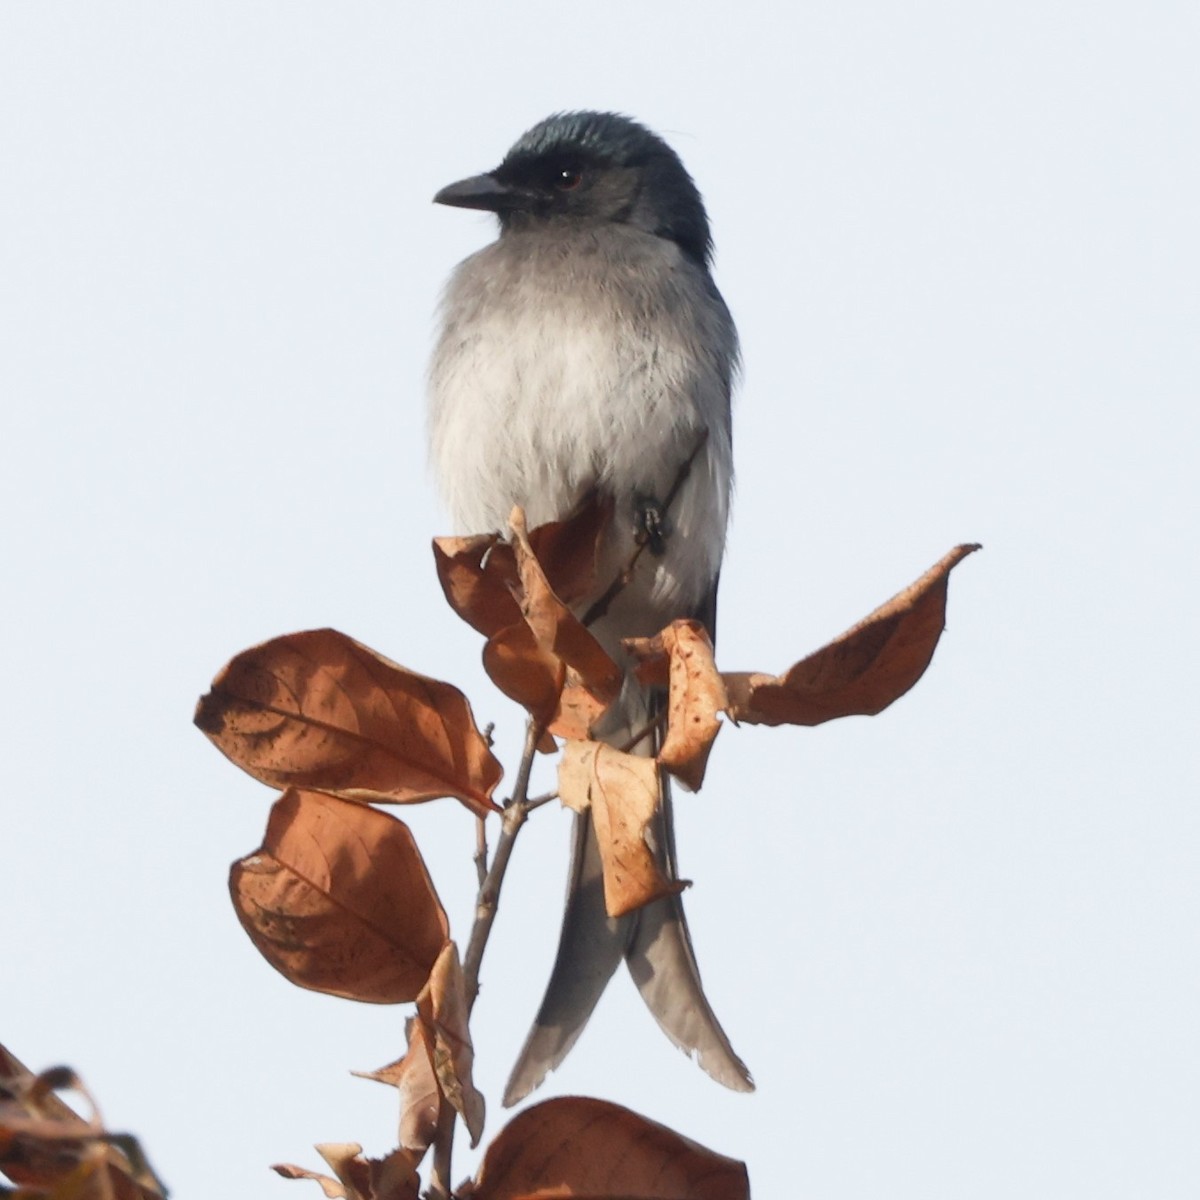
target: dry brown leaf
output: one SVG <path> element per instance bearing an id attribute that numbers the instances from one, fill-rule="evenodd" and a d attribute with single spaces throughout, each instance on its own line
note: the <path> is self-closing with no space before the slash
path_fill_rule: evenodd
<path id="1" fill-rule="evenodd" d="M 645 683 L 668 683 L 668 730 L 658 755 L 659 764 L 694 792 L 701 787 L 709 754 L 721 726 L 717 714 L 726 709 L 728 702 L 723 681 L 715 665 L 711 640 L 703 625 L 699 621 L 682 619 L 674 622 L 653 638 L 626 640 L 625 645 L 640 662 L 637 675 Z"/>
<path id="2" fill-rule="evenodd" d="M 315 1180 L 331 1200 L 418 1200 L 420 1183 L 412 1156 L 402 1149 L 395 1150 L 383 1159 L 362 1158 L 362 1146 L 357 1144 L 322 1144 L 315 1147 L 335 1173 L 337 1179 L 291 1164 L 275 1164 L 272 1169 L 285 1178 Z"/>
<path id="3" fill-rule="evenodd" d="M 621 671 L 567 605 L 593 590 L 599 544 L 611 516 L 611 505 L 590 499 L 567 521 L 547 524 L 527 533 L 521 509 L 513 510 L 511 542 L 502 541 L 498 534 L 434 540 L 434 552 L 439 578 L 447 599 L 457 614 L 488 638 L 482 659 L 488 675 L 504 694 L 523 706 L 546 733 L 539 748 L 548 753 L 556 748 L 550 736 L 585 736 L 588 728 L 611 704 L 621 686 Z"/>
<path id="4" fill-rule="evenodd" d="M 600 497 L 593 493 L 584 498 L 570 517 L 563 521 L 544 524 L 529 532 L 529 543 L 555 594 L 566 603 L 571 604 L 594 592 L 601 546 L 613 514 L 612 497 Z"/>
<path id="5" fill-rule="evenodd" d="M 520 609 L 512 593 L 516 580 L 516 567 L 511 548 L 498 533 L 465 537 L 446 537 L 434 539 L 433 546 L 437 574 L 447 601 L 458 616 L 487 638 L 520 620 Z"/>
<path id="6" fill-rule="evenodd" d="M 485 1099 L 474 1086 L 472 1072 L 474 1054 L 468 1026 L 469 1007 L 466 996 L 466 987 L 456 945 L 450 941 L 443 949 L 425 987 L 417 998 L 418 1017 L 433 1035 L 433 1066 L 441 1092 L 462 1118 L 470 1134 L 472 1147 L 478 1144 L 485 1118 Z"/>
<path id="7" fill-rule="evenodd" d="M 682 891 L 686 884 L 665 878 L 646 840 L 646 832 L 659 804 L 659 780 L 656 760 L 623 752 L 600 742 L 570 741 L 565 744 L 559 768 L 558 791 L 563 804 L 581 813 L 590 807 L 602 861 L 606 909 L 611 917 L 618 917 L 663 896 Z"/>
<path id="8" fill-rule="evenodd" d="M 414 1016 L 406 1021 L 407 1051 L 403 1058 L 375 1071 L 353 1073 L 360 1077 L 374 1080 L 394 1087 L 400 1092 L 400 1112 L 399 1145 L 412 1154 L 415 1162 L 419 1162 L 436 1135 L 441 1103 L 441 1094 L 434 1068 L 434 1035 L 425 1022 Z"/>
<path id="9" fill-rule="evenodd" d="M 611 659 L 597 640 L 555 593 L 531 545 L 521 509 L 515 508 L 510 518 L 514 551 L 521 588 L 518 598 L 524 618 L 540 644 L 578 674 L 580 684 L 604 704 L 610 704 L 619 694 L 623 679 L 621 668 Z"/>
<path id="10" fill-rule="evenodd" d="M 516 575 L 510 586 L 521 620 L 491 633 L 483 654 L 484 668 L 499 689 L 526 709 L 546 733 L 539 748 L 548 752 L 555 748 L 549 735 L 583 735 L 619 694 L 622 678 L 621 670 L 552 589 L 525 530 L 523 516 L 519 508 L 512 513 L 513 543 L 499 547 L 514 556 Z"/>
<path id="11" fill-rule="evenodd" d="M 465 983 L 455 944 L 447 941 L 417 1001 L 417 1017 L 407 1023 L 408 1050 L 403 1059 L 363 1076 L 395 1086 L 401 1093 L 400 1144 L 419 1160 L 435 1138 L 445 1100 L 461 1115 L 475 1146 L 481 1134 L 485 1115 L 484 1100 L 472 1082 L 473 1050 L 469 1034 Z"/>
<path id="12" fill-rule="evenodd" d="M 519 1113 L 488 1147 L 479 1174 L 472 1200 L 519 1200 L 523 1197 L 562 1195 L 580 1197 L 621 1197 L 639 1200 L 749 1200 L 749 1187 L 745 1164 L 713 1152 L 671 1130 L 618 1105 L 586 1097 L 566 1097 L 543 1102 Z"/>
<path id="13" fill-rule="evenodd" d="M 215 677 L 212 690 L 199 701 L 194 722 L 231 760 L 259 780 L 274 786 L 312 788 L 360 800 L 407 803 L 454 796 L 480 815 L 496 809 L 491 797 L 503 771 L 475 725 L 467 699 L 453 686 L 406 670 L 335 630 L 325 629 L 283 636 L 239 654 Z"/>
<path id="14" fill-rule="evenodd" d="M 437 574 L 448 603 L 460 617 L 487 638 L 521 619 L 518 605 L 512 594 L 519 581 L 513 549 L 496 533 L 466 537 L 437 538 L 433 543 Z M 555 593 L 568 604 L 593 591 L 600 543 L 612 514 L 612 503 L 589 495 L 568 520 L 541 525 L 529 533 L 529 542 Z"/>
<path id="15" fill-rule="evenodd" d="M 231 867 L 230 888 L 236 912 L 248 935 L 269 963 L 298 986 L 371 1003 L 401 1003 L 417 998 L 447 938 L 448 922 L 409 829 L 399 820 L 375 809 L 320 793 L 291 789 L 273 805 L 262 849 Z"/>
<path id="16" fill-rule="evenodd" d="M 578 673 L 568 667 L 556 710 L 549 725 L 549 733 L 564 739 L 587 740 L 594 725 L 609 707 L 609 703 L 599 698 L 581 684 Z"/>
<path id="17" fill-rule="evenodd" d="M 980 546 L 966 543 L 955 548 L 916 581 L 840 637 L 798 663 L 780 677 L 747 672 L 723 674 L 730 702 L 728 712 L 736 721 L 770 725 L 816 725 L 838 717 L 877 714 L 909 690 L 926 670 L 944 627 L 949 571 Z"/>
<path id="18" fill-rule="evenodd" d="M 68 1196 L 84 1200 L 161 1200 L 167 1191 L 154 1174 L 136 1137 L 108 1132 L 88 1091 L 71 1068 L 57 1067 L 35 1075 L 4 1047 L 0 1045 L 0 1171 L 28 1195 Z M 89 1120 L 81 1117 L 54 1093 L 56 1089 L 76 1091 L 93 1110 Z"/>
<path id="19" fill-rule="evenodd" d="M 532 630 L 523 620 L 499 631 L 488 640 L 483 650 L 483 665 L 488 675 L 501 692 L 525 708 L 541 727 L 548 726 L 555 718 L 566 679 L 566 664 L 538 642 Z"/>

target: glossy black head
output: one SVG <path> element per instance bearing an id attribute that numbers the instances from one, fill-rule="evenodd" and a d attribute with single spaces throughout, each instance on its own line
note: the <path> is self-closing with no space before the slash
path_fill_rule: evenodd
<path id="1" fill-rule="evenodd" d="M 635 121 L 615 113 L 579 112 L 553 115 L 523 134 L 494 171 L 449 185 L 434 197 L 436 203 L 494 211 L 505 229 L 545 223 L 591 225 L 606 223 L 629 224 L 677 243 L 686 255 L 707 267 L 713 246 L 701 196 L 678 156 L 665 142 Z"/>

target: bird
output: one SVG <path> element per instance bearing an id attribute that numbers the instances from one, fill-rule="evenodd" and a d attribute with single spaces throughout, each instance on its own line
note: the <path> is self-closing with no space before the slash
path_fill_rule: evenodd
<path id="1" fill-rule="evenodd" d="M 513 505 L 523 506 L 529 527 L 566 518 L 591 498 L 612 503 L 612 514 L 598 557 L 597 581 L 613 580 L 642 541 L 649 550 L 590 630 L 620 663 L 622 638 L 652 636 L 676 618 L 696 618 L 715 636 L 716 602 L 732 489 L 731 395 L 741 366 L 736 326 L 711 274 L 713 243 L 702 195 L 677 154 L 662 138 L 632 118 L 614 112 L 572 111 L 553 114 L 524 132 L 495 169 L 445 186 L 433 198 L 438 204 L 493 213 L 499 224 L 498 238 L 456 266 L 444 290 L 428 377 L 430 459 L 444 499 L 462 534 L 504 529 Z M 576 814 L 562 932 L 547 991 L 502 1097 L 508 1107 L 532 1092 L 567 1057 L 622 959 L 663 1032 L 717 1081 L 740 1092 L 753 1090 L 753 1081 L 714 1014 L 703 989 L 681 900 L 674 894 L 615 919 L 605 911 L 599 853 L 590 815 Z M 659 711 L 663 698 L 627 673 L 619 700 L 592 736 L 625 749 Z M 665 873 L 677 880 L 671 798 L 664 778 L 649 841 Z M 631 752 L 654 754 L 653 734 Z M 574 606 L 585 613 L 594 595 Z"/>

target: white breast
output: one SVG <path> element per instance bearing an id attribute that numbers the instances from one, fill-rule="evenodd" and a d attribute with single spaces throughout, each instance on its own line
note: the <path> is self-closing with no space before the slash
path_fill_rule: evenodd
<path id="1" fill-rule="evenodd" d="M 430 371 L 430 451 L 444 496 L 461 533 L 502 529 L 513 504 L 524 506 L 530 526 L 566 516 L 589 487 L 610 491 L 618 503 L 607 558 L 615 572 L 632 552 L 636 501 L 643 497 L 664 498 L 706 429 L 708 437 L 670 511 L 666 554 L 643 554 L 634 586 L 622 604 L 622 634 L 652 632 L 672 617 L 691 614 L 710 592 L 723 552 L 730 488 L 729 375 L 736 357 L 736 336 L 726 309 L 702 273 L 670 244 L 636 230 L 611 226 L 593 235 L 510 234 L 462 263 L 449 282 L 442 309 L 443 326 Z"/>

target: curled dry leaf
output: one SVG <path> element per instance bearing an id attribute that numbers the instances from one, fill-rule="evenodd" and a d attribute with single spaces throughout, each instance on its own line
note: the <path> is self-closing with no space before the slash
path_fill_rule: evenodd
<path id="1" fill-rule="evenodd" d="M 238 917 L 251 940 L 271 965 L 297 986 L 371 1003 L 399 1003 L 414 1000 L 424 986 L 447 938 L 448 923 L 412 835 L 404 824 L 388 814 L 324 794 L 291 789 L 273 805 L 262 849 L 231 866 L 230 890 Z"/>
<path id="2" fill-rule="evenodd" d="M 618 1105 L 586 1097 L 566 1097 L 547 1101 L 520 1112 L 501 1132 L 486 1151 L 471 1200 L 512 1200 L 535 1195 L 566 1195 L 584 1197 L 628 1197 L 640 1200 L 749 1200 L 749 1186 L 745 1164 L 716 1153 L 667 1128 Z"/>
<path id="3" fill-rule="evenodd" d="M 442 1099 L 434 1067 L 434 1035 L 425 1022 L 414 1016 L 406 1021 L 407 1051 L 403 1058 L 374 1072 L 358 1073 L 365 1077 L 396 1087 L 400 1095 L 400 1115 L 399 1138 L 400 1146 L 410 1152 L 418 1162 L 435 1139 Z"/>
<path id="4" fill-rule="evenodd" d="M 220 672 L 196 708 L 195 723 L 236 764 L 261 781 L 281 788 L 306 787 L 361 800 L 407 803 L 452 795 L 480 815 L 496 809 L 491 797 L 503 771 L 474 722 L 467 699 L 453 686 L 406 670 L 335 630 L 325 629 L 283 636 L 239 654 Z"/>
<path id="5" fill-rule="evenodd" d="M 363 1158 L 361 1144 L 322 1144 L 315 1147 L 335 1173 L 337 1179 L 291 1164 L 275 1164 L 272 1169 L 281 1176 L 291 1179 L 310 1179 L 317 1182 L 330 1200 L 418 1200 L 420 1183 L 412 1156 L 402 1149 L 394 1151 L 382 1159 Z"/>
<path id="6" fill-rule="evenodd" d="M 488 638 L 520 620 L 520 608 L 512 593 L 518 582 L 518 569 L 512 548 L 497 532 L 475 536 L 434 539 L 433 547 L 438 576 L 448 603 L 462 619 Z M 529 533 L 529 543 L 555 594 L 569 604 L 590 593 L 594 588 L 600 544 L 612 515 L 612 503 L 589 494 L 568 520 L 541 525 Z"/>
<path id="7" fill-rule="evenodd" d="M 699 621 L 682 619 L 674 622 L 653 638 L 627 640 L 625 645 L 640 662 L 638 676 L 646 683 L 668 683 L 668 727 L 658 757 L 659 764 L 692 790 L 698 790 L 702 784 L 708 758 L 721 724 L 717 714 L 727 707 L 728 701 L 723 680 L 715 665 L 711 640 L 703 625 Z"/>
<path id="8" fill-rule="evenodd" d="M 160 1200 L 167 1192 L 153 1172 L 137 1139 L 130 1135 L 107 1132 L 90 1095 L 73 1070 L 60 1066 L 35 1075 L 4 1047 L 0 1045 L 0 1171 L 27 1196 L 71 1196 L 86 1200 Z M 57 1088 L 77 1091 L 93 1110 L 90 1120 L 81 1117 L 54 1093 Z"/>
<path id="9" fill-rule="evenodd" d="M 539 644 L 531 628 L 522 621 L 500 630 L 488 639 L 483 651 L 483 665 L 489 677 L 501 692 L 525 708 L 539 726 L 545 728 L 555 721 L 567 674 L 565 664 L 548 649 Z M 545 752 L 552 752 L 554 745 L 552 739 L 538 747 Z"/>
<path id="10" fill-rule="evenodd" d="M 581 723 L 597 719 L 619 695 L 623 677 L 620 669 L 565 603 L 555 594 L 530 542 L 519 507 L 510 517 L 518 578 L 516 594 L 525 626 L 503 630 L 489 642 L 488 651 L 503 638 L 508 667 L 500 676 L 492 675 L 493 680 L 553 733 L 568 735 L 579 731 Z M 512 686 L 518 661 L 528 670 L 528 699 L 516 694 Z M 565 711 L 561 708 L 561 697 L 569 681 L 572 695 Z M 485 651 L 485 667 L 489 667 L 489 655 Z M 546 701 L 552 695 L 553 707 Z"/>
<path id="11" fill-rule="evenodd" d="M 520 621 L 520 609 L 512 593 L 516 580 L 515 560 L 511 548 L 497 533 L 463 537 L 434 538 L 433 549 L 437 574 L 447 601 L 456 614 L 487 638 L 504 628 Z"/>
<path id="12" fill-rule="evenodd" d="M 472 1081 L 473 1049 L 469 1033 L 465 983 L 455 944 L 447 941 L 417 1001 L 417 1016 L 407 1023 L 408 1050 L 403 1059 L 363 1076 L 397 1087 L 401 1098 L 400 1144 L 419 1161 L 437 1134 L 443 1103 L 449 1103 L 463 1119 L 475 1146 L 481 1136 L 485 1113 L 484 1100 Z"/>
<path id="13" fill-rule="evenodd" d="M 799 662 L 780 677 L 750 672 L 723 674 L 730 701 L 728 712 L 736 721 L 769 725 L 792 724 L 809 726 L 847 715 L 874 715 L 890 705 L 914 685 L 927 668 L 943 630 L 949 573 L 961 560 L 980 547 L 975 544 L 963 544 L 952 550 L 924 575 L 830 644 Z"/>
<path id="14" fill-rule="evenodd" d="M 568 606 L 570 602 L 587 594 L 594 586 L 599 540 L 611 515 L 611 505 L 587 504 L 572 518 L 527 532 L 520 508 L 513 510 L 511 542 L 502 541 L 497 534 L 434 541 L 434 550 L 439 578 L 448 601 L 459 615 L 488 638 L 483 657 L 485 669 L 500 691 L 524 707 L 548 733 L 565 737 L 586 736 L 589 726 L 606 710 L 621 689 L 621 671 Z M 543 739 L 542 750 L 553 750 L 553 742 Z"/>
<path id="15" fill-rule="evenodd" d="M 625 753 L 603 743 L 584 741 L 567 741 L 559 767 L 559 794 L 563 804 L 581 813 L 590 807 L 602 862 L 606 909 L 611 917 L 618 917 L 665 895 L 682 891 L 686 884 L 665 878 L 646 840 L 646 832 L 659 804 L 659 780 L 657 763 L 653 759 Z"/>
<path id="16" fill-rule="evenodd" d="M 471 1138 L 472 1147 L 477 1145 L 483 1129 L 485 1114 L 484 1097 L 474 1086 L 472 1072 L 474 1054 L 468 1026 L 469 1007 L 466 995 L 466 985 L 456 945 L 448 941 L 436 962 L 425 987 L 417 998 L 418 1020 L 425 1024 L 433 1036 L 433 1065 L 441 1093 L 462 1118 Z"/>

